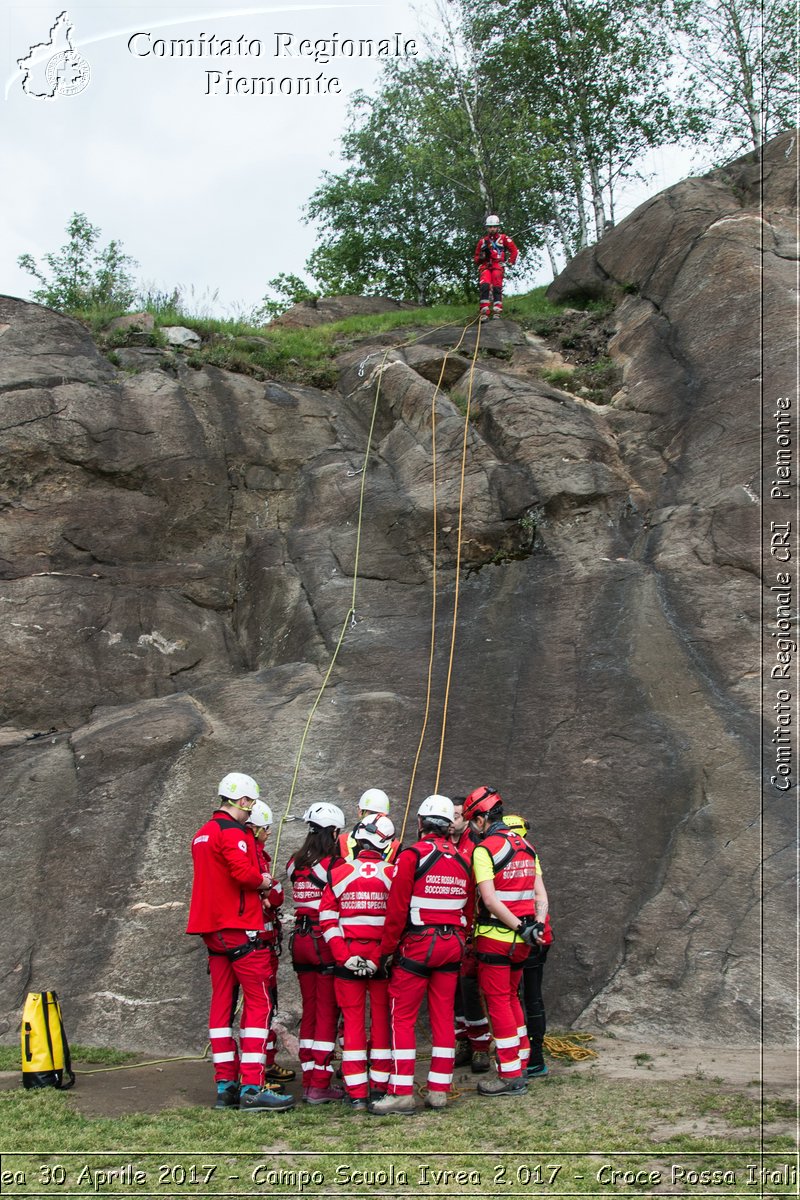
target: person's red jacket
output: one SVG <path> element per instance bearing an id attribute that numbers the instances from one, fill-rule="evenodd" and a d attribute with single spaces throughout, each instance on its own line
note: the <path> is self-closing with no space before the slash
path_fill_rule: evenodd
<path id="1" fill-rule="evenodd" d="M 455 925 L 467 933 L 472 923 L 474 904 L 474 894 L 470 869 L 451 841 L 442 835 L 426 834 L 415 844 L 401 851 L 396 862 L 396 871 L 388 897 L 386 918 L 380 950 L 381 956 L 393 953 L 397 948 L 406 928 L 421 928 L 429 924 Z M 427 858 L 433 861 L 430 870 L 419 878 L 416 873 Z M 437 906 L 434 912 L 427 910 L 423 902 L 426 891 Z M 420 907 L 416 920 L 412 914 L 415 900 Z M 443 857 L 435 857 L 436 850 Z"/>
<path id="2" fill-rule="evenodd" d="M 518 249 L 512 239 L 503 232 L 495 236 L 485 235 L 477 242 L 474 258 L 475 263 L 480 266 L 485 265 L 494 267 L 499 266 L 509 266 L 514 264 L 518 256 Z"/>
<path id="3" fill-rule="evenodd" d="M 259 891 L 263 882 L 254 837 L 247 829 L 222 810 L 217 810 L 210 819 L 195 835 L 192 842 L 194 875 L 187 930 L 188 934 L 207 934 L 226 929 L 263 930 L 264 922 Z"/>

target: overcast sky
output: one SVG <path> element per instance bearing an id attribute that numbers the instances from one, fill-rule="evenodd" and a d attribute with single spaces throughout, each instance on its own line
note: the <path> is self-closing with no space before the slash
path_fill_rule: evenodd
<path id="1" fill-rule="evenodd" d="M 68 5 L 0 1 L 3 55 L 2 188 L 0 231 L 0 291 L 28 298 L 34 281 L 15 264 L 20 253 L 40 256 L 61 246 L 70 214 L 79 210 L 102 229 L 102 244 L 117 237 L 138 263 L 138 279 L 161 289 L 194 289 L 194 310 L 213 309 L 215 316 L 237 315 L 262 299 L 268 280 L 283 271 L 304 275 L 303 265 L 314 244 L 314 230 L 303 222 L 302 209 L 324 170 L 338 168 L 338 144 L 353 91 L 372 88 L 380 66 L 378 58 L 335 56 L 325 63 L 304 52 L 300 42 L 327 39 L 400 39 L 401 52 L 412 39 L 422 49 L 420 24 L 431 27 L 432 0 L 369 3 L 245 5 L 233 2 L 136 4 L 72 2 Z M 630 189 L 617 219 L 650 194 L 682 178 L 689 170 L 689 156 L 658 152 L 649 163 L 659 176 L 645 188 Z M 264 95 L 228 92 L 228 71 L 233 80 L 272 76 L 294 91 L 297 79 L 310 78 L 323 94 Z M 26 88 L 17 61 L 43 42 L 46 47 L 34 52 Z M 180 56 L 174 41 L 190 41 L 206 53 Z M 66 25 L 77 59 L 62 61 Z M 225 38 L 237 52 L 222 56 Z M 67 11 L 51 45 L 51 29 Z M 32 94 L 55 89 L 52 99 Z"/>

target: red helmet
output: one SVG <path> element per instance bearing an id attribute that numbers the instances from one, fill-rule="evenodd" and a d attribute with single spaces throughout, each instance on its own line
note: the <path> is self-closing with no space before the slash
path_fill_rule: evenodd
<path id="1" fill-rule="evenodd" d="M 463 817 L 469 822 L 476 817 L 490 812 L 495 806 L 503 802 L 497 790 L 482 785 L 468 795 L 463 805 Z"/>

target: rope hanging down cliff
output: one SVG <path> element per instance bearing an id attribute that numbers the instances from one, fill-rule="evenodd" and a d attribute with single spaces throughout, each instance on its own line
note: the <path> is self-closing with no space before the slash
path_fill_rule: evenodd
<path id="1" fill-rule="evenodd" d="M 443 325 L 420 335 L 406 339 L 386 349 L 377 372 L 377 385 L 372 410 L 367 443 L 361 474 L 351 600 L 324 678 L 313 702 L 302 733 L 285 810 L 279 822 L 273 858 L 277 862 L 283 826 L 290 816 L 306 741 L 312 721 L 331 676 L 347 631 L 355 625 L 359 559 L 364 512 L 364 502 L 367 470 L 380 397 L 382 378 L 388 356 L 392 351 L 414 343 L 421 337 L 449 326 Z M 463 501 L 463 490 L 469 405 L 468 401 L 464 440 L 464 453 L 462 457 L 462 471 L 460 509 Z M 436 505 L 435 482 L 435 444 L 434 446 L 434 582 L 436 570 Z M 433 399 L 433 406 L 440 390 L 447 359 L 452 351 L 448 350 L 445 355 Z M 425 725 L 429 708 L 434 632 L 432 627 L 431 661 L 429 669 Z M 477 321 L 471 321 L 465 326 L 454 350 L 459 348 L 467 331 Z M 480 327 L 478 333 L 470 378 L 470 395 L 472 374 L 478 351 Z M 454 628 L 451 646 L 451 659 L 448 671 L 448 694 L 455 634 Z M 404 833 L 410 802 L 410 789 L 402 828 Z M 459 528 L 458 562 L 460 562 L 461 516 L 459 511 Z M 414 766 L 415 775 L 422 744 L 422 738 Z M 435 430 L 435 409 L 432 423 Z M 435 621 L 435 594 L 434 590 L 434 617 Z M 363 369 L 368 358 L 361 364 Z M 442 750 L 439 759 L 440 766 Z"/>

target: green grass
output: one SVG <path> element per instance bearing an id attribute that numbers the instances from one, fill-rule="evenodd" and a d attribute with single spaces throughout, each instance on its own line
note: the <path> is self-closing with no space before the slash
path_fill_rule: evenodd
<path id="1" fill-rule="evenodd" d="M 188 366 L 212 365 L 263 379 L 272 378 L 324 387 L 333 387 L 337 376 L 335 356 L 366 341 L 378 339 L 385 343 L 387 335 L 396 334 L 398 344 L 413 340 L 431 328 L 452 324 L 462 326 L 477 317 L 477 302 L 471 304 L 443 305 L 395 311 L 369 316 L 356 316 L 307 329 L 293 329 L 274 324 L 255 326 L 242 320 L 193 316 L 167 304 L 152 304 L 149 309 L 156 323 L 155 333 L 144 340 L 147 345 L 157 346 L 164 344 L 159 328 L 178 324 L 192 329 L 203 338 L 201 347 L 184 352 Z M 506 316 L 528 328 L 551 326 L 558 321 L 562 308 L 546 301 L 544 286 L 523 295 L 510 297 L 506 302 Z M 104 309 L 73 314 L 87 326 L 114 360 L 114 352 L 124 344 L 143 345 L 142 335 L 132 336 L 124 331 L 102 332 L 110 320 L 121 312 Z"/>
<path id="2" fill-rule="evenodd" d="M 75 1045 L 70 1047 L 73 1061 L 85 1064 L 113 1066 L 126 1064 L 135 1062 L 140 1056 L 132 1052 L 123 1051 L 110 1048 Z M 21 1071 L 21 1055 L 19 1047 L 0 1046 L 0 1071 Z"/>
<path id="3" fill-rule="evenodd" d="M 526 1096 L 514 1102 L 480 1099 L 471 1090 L 442 1112 L 419 1111 L 416 1116 L 378 1119 L 333 1105 L 316 1108 L 300 1106 L 290 1113 L 258 1116 L 193 1107 L 115 1118 L 81 1116 L 79 1088 L 70 1093 L 9 1091 L 0 1094 L 0 1120 L 3 1130 L 3 1168 L 24 1171 L 28 1188 L 46 1171 L 62 1165 L 67 1177 L 62 1190 L 90 1192 L 91 1180 L 75 1181 L 81 1168 L 109 1170 L 127 1163 L 146 1174 L 148 1189 L 161 1195 L 203 1195 L 207 1192 L 298 1195 L 297 1185 L 252 1181 L 254 1167 L 322 1173 L 325 1184 L 307 1183 L 302 1194 L 313 1196 L 338 1184 L 344 1194 L 365 1195 L 364 1190 L 335 1172 L 395 1170 L 395 1189 L 403 1194 L 420 1189 L 435 1195 L 524 1195 L 568 1191 L 580 1194 L 604 1194 L 647 1189 L 596 1179 L 603 1163 L 618 1170 L 657 1169 L 668 1183 L 673 1162 L 692 1170 L 739 1170 L 748 1164 L 759 1162 L 759 1107 L 744 1096 L 747 1111 L 739 1107 L 740 1097 L 714 1094 L 694 1079 L 667 1083 L 607 1080 L 587 1070 L 551 1075 L 531 1086 Z M 767 1136 L 764 1147 L 791 1162 L 792 1139 Z M 723 1120 L 724 1133 L 712 1137 L 701 1130 L 707 1114 Z M 696 1134 L 665 1134 L 664 1128 L 697 1125 Z M 465 1172 L 460 1181 L 432 1175 L 446 1169 Z M 132 1190 L 117 1179 L 99 1189 L 112 1192 Z M 792 1187 L 775 1186 L 770 1193 L 792 1195 Z M 195 1184 L 182 1176 L 193 1168 Z M 406 1171 L 406 1183 L 396 1180 L 399 1171 Z"/>

